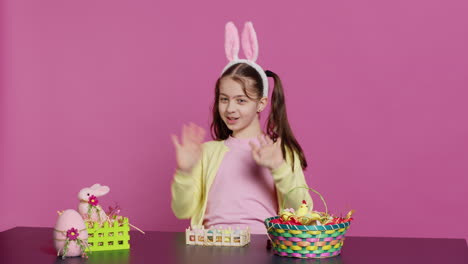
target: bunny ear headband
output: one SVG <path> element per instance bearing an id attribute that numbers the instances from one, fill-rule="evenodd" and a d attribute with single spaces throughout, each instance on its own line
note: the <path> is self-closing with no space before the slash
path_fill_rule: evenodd
<path id="1" fill-rule="evenodd" d="M 264 70 L 257 64 L 255 62 L 258 56 L 258 44 L 257 37 L 255 31 L 251 22 L 246 22 L 242 34 L 242 46 L 246 59 L 239 59 L 238 56 L 240 43 L 239 39 L 239 35 L 236 26 L 231 22 L 227 22 L 225 29 L 225 50 L 227 58 L 230 62 L 223 68 L 222 74 L 229 68 L 234 64 L 243 63 L 247 64 L 253 67 L 260 75 L 262 79 L 263 87 L 263 97 L 268 97 L 268 81 L 267 76 Z"/>

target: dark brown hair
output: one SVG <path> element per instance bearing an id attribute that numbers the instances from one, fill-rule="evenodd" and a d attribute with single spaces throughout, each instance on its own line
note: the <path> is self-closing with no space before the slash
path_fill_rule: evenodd
<path id="1" fill-rule="evenodd" d="M 272 140 L 276 142 L 277 138 L 281 136 L 281 147 L 283 155 L 286 159 L 286 147 L 291 151 L 291 156 L 292 164 L 294 164 L 294 152 L 298 154 L 302 169 L 307 168 L 307 163 L 305 156 L 301 147 L 297 141 L 290 127 L 287 117 L 285 101 L 283 89 L 281 81 L 278 75 L 272 72 L 267 70 L 266 75 L 274 79 L 274 85 L 271 100 L 271 110 L 269 114 L 266 128 L 267 134 Z M 219 107 L 220 83 L 223 78 L 228 77 L 241 84 L 246 95 L 248 98 L 250 93 L 247 93 L 247 87 L 251 88 L 257 97 L 261 99 L 263 92 L 263 84 L 260 74 L 254 68 L 247 64 L 243 63 L 239 63 L 232 66 L 224 72 L 222 76 L 217 81 L 215 87 L 215 97 L 212 111 L 213 119 L 211 126 L 211 134 L 214 140 L 225 140 L 233 133 L 226 125 L 222 119 L 219 112 Z"/>

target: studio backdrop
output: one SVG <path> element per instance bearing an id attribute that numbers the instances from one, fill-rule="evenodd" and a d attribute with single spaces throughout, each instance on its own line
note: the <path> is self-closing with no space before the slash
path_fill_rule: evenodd
<path id="1" fill-rule="evenodd" d="M 224 25 L 230 20 L 240 27 L 247 21 L 252 21 L 257 32 L 260 48 L 258 63 L 281 76 L 284 85 L 288 115 L 292 128 L 304 151 L 309 165 L 305 173 L 309 185 L 323 194 L 332 213 L 345 215 L 351 209 L 357 210 L 350 235 L 365 236 L 468 238 L 467 218 L 468 154 L 468 89 L 468 1 L 420 0 L 375 1 L 369 0 L 341 1 L 161 1 L 66 1 L 2 0 L 0 11 L 0 231 L 19 226 L 53 227 L 57 218 L 57 211 L 79 207 L 77 195 L 80 189 L 98 183 L 109 186 L 111 192 L 99 199 L 104 208 L 118 205 L 134 225 L 144 230 L 183 231 L 190 222 L 176 219 L 170 208 L 170 186 L 176 164 L 170 133 L 180 134 L 183 123 L 194 122 L 209 130 L 215 83 L 227 61 L 224 52 Z M 314 196 L 319 210 L 323 208 L 318 197 Z"/>

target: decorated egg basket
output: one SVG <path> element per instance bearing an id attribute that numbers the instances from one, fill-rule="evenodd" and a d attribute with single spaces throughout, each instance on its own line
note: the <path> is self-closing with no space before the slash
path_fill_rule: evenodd
<path id="1" fill-rule="evenodd" d="M 345 220 L 346 222 L 335 223 L 330 224 L 318 225 L 284 224 L 278 223 L 282 216 L 275 216 L 265 219 L 264 223 L 267 229 L 268 235 L 271 241 L 273 253 L 285 257 L 308 258 L 326 258 L 336 256 L 340 254 L 345 239 L 345 235 L 351 223 L 352 218 Z M 306 187 L 295 187 L 292 191 L 297 188 L 305 188 L 313 191 L 318 194 L 327 208 L 326 204 L 322 196 L 314 190 Z M 328 215 L 328 209 L 324 215 Z M 344 220 L 344 218 L 339 219 Z"/>
<path id="2" fill-rule="evenodd" d="M 86 251 L 95 251 L 114 250 L 129 249 L 130 245 L 128 241 L 130 240 L 129 231 L 130 230 L 128 218 L 124 217 L 123 216 L 122 221 L 114 221 L 110 224 L 106 221 L 101 225 L 96 222 L 86 222 L 87 229 L 88 233 L 88 244 L 89 246 Z"/>
<path id="3" fill-rule="evenodd" d="M 298 225 L 286 225 L 271 223 L 272 219 L 279 218 L 279 216 L 266 219 L 265 223 L 268 229 L 268 234 L 272 242 L 273 252 L 278 255 L 287 257 L 308 258 L 325 258 L 339 255 L 345 239 L 345 234 L 349 227 L 350 222 L 333 225 L 316 226 Z"/>

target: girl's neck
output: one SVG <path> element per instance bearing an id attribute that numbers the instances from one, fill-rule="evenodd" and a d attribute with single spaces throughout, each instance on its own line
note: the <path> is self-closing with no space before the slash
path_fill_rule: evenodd
<path id="1" fill-rule="evenodd" d="M 231 136 L 235 138 L 253 138 L 257 136 L 262 134 L 261 126 L 260 125 L 260 121 L 257 119 L 255 119 L 249 126 L 239 131 L 233 131 L 233 132 Z"/>
<path id="2" fill-rule="evenodd" d="M 246 138 L 236 138 L 232 136 L 229 136 L 224 142 L 225 145 L 231 150 L 237 150 L 237 151 L 241 150 L 250 152 L 252 149 L 250 145 L 251 142 L 257 145 L 260 145 L 258 137 Z"/>

